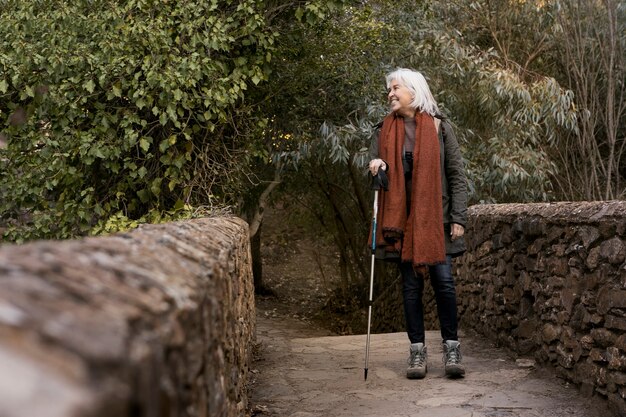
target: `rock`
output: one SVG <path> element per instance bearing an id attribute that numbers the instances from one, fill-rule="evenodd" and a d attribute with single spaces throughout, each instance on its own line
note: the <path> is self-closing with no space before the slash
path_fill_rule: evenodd
<path id="1" fill-rule="evenodd" d="M 605 259 L 606 259 L 612 264 L 620 264 L 625 261 L 626 255 L 626 248 L 623 241 L 617 237 L 613 237 L 613 238 L 603 242 L 600 247 L 600 256 Z"/>
<path id="2" fill-rule="evenodd" d="M 521 359 L 516 359 L 516 365 L 521 368 L 533 368 L 537 365 L 534 359 L 524 358 L 519 358 Z"/>

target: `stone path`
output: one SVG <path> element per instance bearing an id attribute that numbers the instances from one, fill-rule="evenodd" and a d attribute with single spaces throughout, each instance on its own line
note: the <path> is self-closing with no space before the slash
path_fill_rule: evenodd
<path id="1" fill-rule="evenodd" d="M 614 417 L 600 398 L 583 398 L 574 387 L 553 376 L 550 372 L 535 368 L 532 361 L 511 358 L 506 351 L 495 348 L 486 341 L 477 338 L 461 337 L 464 362 L 468 371 L 465 379 L 451 380 L 444 377 L 438 331 L 427 332 L 427 345 L 429 350 L 428 375 L 424 380 L 409 380 L 404 377 L 408 344 L 405 333 L 377 334 L 371 336 L 368 380 L 364 381 L 364 365 L 365 335 L 353 336 L 334 336 L 309 324 L 287 317 L 273 317 L 262 311 L 257 311 L 257 341 L 259 345 L 258 358 L 253 365 L 253 380 L 250 401 L 253 416 L 310 417 L 563 417 Z"/>

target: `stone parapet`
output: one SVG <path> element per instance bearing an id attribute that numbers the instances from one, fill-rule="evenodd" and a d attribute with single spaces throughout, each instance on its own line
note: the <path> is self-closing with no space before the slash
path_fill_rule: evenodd
<path id="1" fill-rule="evenodd" d="M 195 219 L 184 222 L 142 226 L 135 230 L 110 236 L 67 241 L 41 241 L 19 246 L 0 247 L 0 415 L 4 417 L 219 416 L 232 417 L 242 415 L 247 405 L 246 386 L 255 328 L 254 294 L 247 224 L 237 217 Z"/>
<path id="2" fill-rule="evenodd" d="M 472 328 L 523 355 L 532 355 L 539 363 L 552 365 L 561 377 L 579 386 L 583 394 L 605 396 L 620 415 L 626 414 L 626 201 L 603 202 L 479 205 L 470 207 L 467 234 L 469 251 L 455 262 L 459 311 L 461 327 Z"/>

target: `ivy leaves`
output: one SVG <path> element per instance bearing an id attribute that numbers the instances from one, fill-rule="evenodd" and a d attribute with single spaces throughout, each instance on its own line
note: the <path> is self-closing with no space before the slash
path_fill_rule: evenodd
<path id="1" fill-rule="evenodd" d="M 193 195 L 192 180 L 204 168 L 192 162 L 194 153 L 207 153 L 219 138 L 206 140 L 225 129 L 242 102 L 248 89 L 267 79 L 276 33 L 265 22 L 263 2 L 255 0 L 198 2 L 133 0 L 114 2 L 105 1 L 75 2 L 10 2 L 4 5 L 0 37 L 0 119 L 7 122 L 1 129 L 8 142 L 1 159 L 4 184 L 0 189 L 0 214 L 15 219 L 5 233 L 9 241 L 36 237 L 66 237 L 83 233 L 120 215 L 133 219 L 169 211 Z M 214 159 L 226 163 L 230 155 L 216 150 Z M 234 147 L 244 146 L 235 140 Z"/>

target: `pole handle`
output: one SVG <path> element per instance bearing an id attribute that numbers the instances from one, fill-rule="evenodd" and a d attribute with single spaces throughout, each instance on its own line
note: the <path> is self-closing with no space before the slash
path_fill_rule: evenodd
<path id="1" fill-rule="evenodd" d="M 371 189 L 377 191 L 381 189 L 385 190 L 383 191 L 388 191 L 388 178 L 385 171 L 381 169 L 379 169 L 377 174 L 373 176 L 371 176 Z"/>

